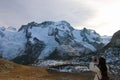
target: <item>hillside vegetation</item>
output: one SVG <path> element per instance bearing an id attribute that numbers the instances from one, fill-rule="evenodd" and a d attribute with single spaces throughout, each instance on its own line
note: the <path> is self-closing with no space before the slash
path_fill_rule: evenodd
<path id="1" fill-rule="evenodd" d="M 27 66 L 16 64 L 12 62 L 1 59 L 0 60 L 0 80 L 93 80 L 93 75 L 91 76 L 90 77 L 91 73 L 91 72 L 74 73 L 64 73 L 52 72 L 48 72 L 47 69 L 48 68 L 38 67 Z"/>

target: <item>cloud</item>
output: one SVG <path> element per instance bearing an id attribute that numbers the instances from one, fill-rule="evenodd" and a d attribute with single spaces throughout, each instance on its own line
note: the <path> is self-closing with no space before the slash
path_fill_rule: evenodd
<path id="1" fill-rule="evenodd" d="M 20 22 L 21 24 L 21 22 L 26 20 L 25 15 L 26 17 L 27 13 L 22 5 L 20 4 L 15 0 L 10 0 L 12 1 L 6 0 L 1 0 L 0 5 L 0 24 L 4 26 L 4 25 L 7 26 L 16 26 L 17 24 L 17 27 Z"/>
<path id="2" fill-rule="evenodd" d="M 78 26 L 82 24 L 87 21 L 87 20 L 95 15 L 95 11 L 89 7 L 90 6 L 84 4 L 84 1 L 74 0 L 1 0 L 0 5 L 0 24 L 3 25 L 19 27 L 23 24 L 27 24 L 27 23 L 32 21 L 41 22 L 48 20 L 58 21 L 61 20 L 65 20 L 71 23 L 73 27 L 74 26 Z"/>

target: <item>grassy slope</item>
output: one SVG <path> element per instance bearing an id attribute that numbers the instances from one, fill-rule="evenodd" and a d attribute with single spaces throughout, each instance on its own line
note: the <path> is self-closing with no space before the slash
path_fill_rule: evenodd
<path id="1" fill-rule="evenodd" d="M 27 66 L 16 64 L 12 62 L 3 60 L 4 59 L 0 59 L 0 80 L 93 80 L 92 77 L 88 76 L 89 75 L 89 71 L 86 75 L 86 73 L 81 73 L 77 74 L 73 73 L 75 74 L 71 73 L 60 73 L 52 72 L 48 72 L 46 68 L 37 67 Z"/>

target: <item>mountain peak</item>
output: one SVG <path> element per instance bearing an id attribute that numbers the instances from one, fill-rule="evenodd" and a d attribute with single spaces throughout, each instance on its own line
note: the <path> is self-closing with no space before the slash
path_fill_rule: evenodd
<path id="1" fill-rule="evenodd" d="M 67 21 L 63 20 L 62 21 L 58 21 L 57 23 L 66 25 L 64 24 L 69 25 L 70 25 Z"/>
<path id="2" fill-rule="evenodd" d="M 66 21 L 62 20 L 64 21 L 59 21 L 55 22 L 51 21 L 45 21 L 39 24 L 42 25 L 57 25 L 55 26 L 64 25 L 70 26 L 70 24 Z"/>
<path id="3" fill-rule="evenodd" d="M 120 30 L 118 31 L 115 33 L 114 33 L 110 43 L 112 47 L 113 46 L 120 47 Z"/>
<path id="4" fill-rule="evenodd" d="M 45 21 L 39 24 L 42 25 L 47 25 L 45 26 L 50 25 L 54 24 L 54 22 L 52 21 Z"/>
<path id="5" fill-rule="evenodd" d="M 112 38 L 112 39 L 116 38 L 114 39 L 120 39 L 120 30 L 115 33 L 114 34 Z"/>
<path id="6" fill-rule="evenodd" d="M 37 26 L 39 24 L 37 23 L 33 21 L 33 22 L 28 23 L 27 25 L 30 26 Z"/>
<path id="7" fill-rule="evenodd" d="M 75 29 L 66 21 L 60 21 L 56 22 L 50 21 L 45 21 L 41 23 L 31 22 L 26 25 L 22 25 L 20 29 L 17 31 L 26 30 L 33 27 L 43 27 L 41 28 L 51 27 L 51 26 L 55 28 L 55 27 L 59 27 L 64 28 L 66 27 L 72 31 L 73 30 Z"/>

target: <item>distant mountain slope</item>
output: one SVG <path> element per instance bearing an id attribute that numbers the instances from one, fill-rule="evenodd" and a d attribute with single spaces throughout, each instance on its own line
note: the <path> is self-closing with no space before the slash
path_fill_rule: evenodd
<path id="1" fill-rule="evenodd" d="M 70 58 L 74 56 L 79 56 L 82 54 L 86 54 L 97 51 L 107 44 L 104 41 L 103 43 L 104 38 L 103 38 L 97 33 L 93 30 L 87 29 L 85 28 L 81 30 L 77 30 L 72 27 L 68 22 L 64 21 L 54 22 L 50 21 L 46 21 L 42 23 L 37 23 L 33 22 L 26 24 L 28 25 L 24 25 L 19 29 L 18 33 L 14 28 L 9 27 L 8 29 L 2 28 L 1 27 L 0 34 L 0 43 L 1 41 L 0 48 L 1 57 L 5 58 L 6 59 L 12 60 L 18 63 L 27 64 L 31 63 L 36 60 L 39 59 L 44 59 L 48 58 L 48 57 L 52 59 L 53 58 L 49 56 L 55 56 L 52 54 L 56 54 L 56 56 L 54 57 L 61 59 L 66 59 Z M 57 52 L 59 53 L 55 53 L 55 51 Z"/>

